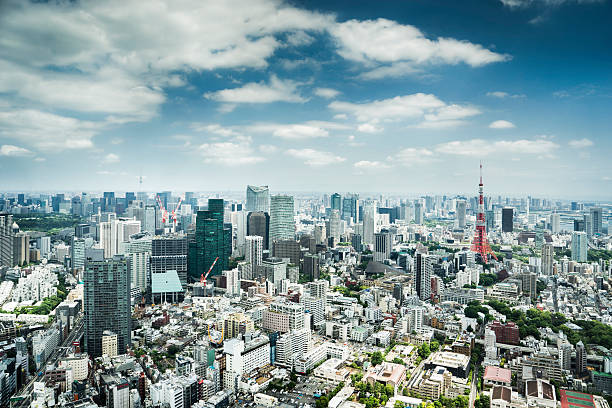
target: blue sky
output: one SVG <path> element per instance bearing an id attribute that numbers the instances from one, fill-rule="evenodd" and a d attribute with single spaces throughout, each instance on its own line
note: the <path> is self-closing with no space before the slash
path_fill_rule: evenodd
<path id="1" fill-rule="evenodd" d="M 243 190 L 246 184 L 266 184 L 276 191 L 372 191 L 406 193 L 476 193 L 478 162 L 483 160 L 488 193 L 588 199 L 612 199 L 612 133 L 609 126 L 612 109 L 611 1 L 600 0 L 466 0 L 462 1 L 410 0 L 400 2 L 235 0 L 229 1 L 95 1 L 34 3 L 11 0 L 0 4 L 0 171 L 3 190 L 137 190 L 139 174 L 145 190 Z"/>

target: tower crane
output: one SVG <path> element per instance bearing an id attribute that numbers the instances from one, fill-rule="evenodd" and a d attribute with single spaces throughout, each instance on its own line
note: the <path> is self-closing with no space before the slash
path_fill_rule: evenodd
<path id="1" fill-rule="evenodd" d="M 202 274 L 201 277 L 200 283 L 202 283 L 205 288 L 206 286 L 206 280 L 209 274 L 210 274 L 219 258 L 220 257 L 216 257 L 214 261 L 207 272 L 205 273 L 207 274 Z"/>

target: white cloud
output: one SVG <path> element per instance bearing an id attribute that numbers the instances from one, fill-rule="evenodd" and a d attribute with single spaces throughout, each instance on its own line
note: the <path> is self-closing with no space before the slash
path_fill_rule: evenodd
<path id="1" fill-rule="evenodd" d="M 416 93 L 418 94 L 407 95 L 365 103 L 355 103 L 336 101 L 329 104 L 330 109 L 348 113 L 354 115 L 359 122 L 368 122 L 373 125 L 382 121 L 412 121 L 418 128 L 447 128 L 454 127 L 464 124 L 468 118 L 482 113 L 476 107 L 454 104 L 447 104 L 431 94 Z M 374 126 L 362 126 L 361 129 L 373 130 Z"/>
<path id="2" fill-rule="evenodd" d="M 103 160 L 103 163 L 108 164 L 118 163 L 120 160 L 119 156 L 113 153 L 110 153 L 106 155 Z"/>
<path id="3" fill-rule="evenodd" d="M 21 157 L 34 155 L 32 154 L 34 153 L 27 149 L 13 145 L 4 145 L 0 146 L 0 156 Z"/>
<path id="4" fill-rule="evenodd" d="M 515 128 L 515 125 L 511 122 L 504 120 L 497 120 L 489 124 L 489 128 L 494 129 L 508 129 Z"/>
<path id="5" fill-rule="evenodd" d="M 348 116 L 345 114 L 337 114 L 333 116 L 334 119 L 339 120 L 344 120 L 348 119 Z"/>
<path id="6" fill-rule="evenodd" d="M 361 161 L 355 162 L 353 166 L 357 169 L 362 170 L 380 170 L 390 168 L 390 165 L 387 164 L 379 161 L 372 161 L 365 160 Z"/>
<path id="7" fill-rule="evenodd" d="M 387 160 L 391 161 L 404 166 L 410 166 L 414 164 L 421 164 L 428 163 L 434 160 L 434 154 L 431 150 L 424 148 L 406 148 L 399 151 L 395 154 L 388 157 Z"/>
<path id="8" fill-rule="evenodd" d="M 334 98 L 341 93 L 337 90 L 330 88 L 316 88 L 314 91 L 315 95 L 316 95 L 323 98 L 329 99 Z"/>
<path id="9" fill-rule="evenodd" d="M 330 152 L 320 151 L 314 149 L 307 148 L 303 149 L 291 149 L 287 150 L 287 154 L 298 159 L 303 160 L 305 164 L 314 167 L 324 166 L 336 163 L 344 162 L 346 158 L 336 155 Z"/>
<path id="10" fill-rule="evenodd" d="M 316 40 L 312 36 L 301 30 L 289 34 L 287 37 L 287 43 L 295 47 L 304 46 L 312 44 Z"/>
<path id="11" fill-rule="evenodd" d="M 79 120 L 74 118 L 66 117 L 30 109 L 26 110 L 0 111 L 0 136 L 17 140 L 23 143 L 41 150 L 47 150 L 59 151 L 69 149 L 89 148 L 93 146 L 92 138 L 103 126 L 99 123 Z"/>
<path id="12" fill-rule="evenodd" d="M 297 103 L 306 101 L 297 91 L 298 83 L 291 80 L 282 80 L 272 74 L 268 84 L 262 82 L 245 84 L 244 86 L 237 88 L 224 89 L 219 91 L 207 93 L 204 96 L 209 99 L 227 103 L 256 103 L 289 102 Z"/>
<path id="13" fill-rule="evenodd" d="M 242 135 L 233 129 L 228 127 L 223 126 L 219 124 L 207 124 L 195 122 L 190 125 L 191 128 L 196 131 L 210 133 L 224 137 L 234 137 Z"/>
<path id="14" fill-rule="evenodd" d="M 167 100 L 163 89 L 188 85 L 182 72 L 222 69 L 265 68 L 274 52 L 285 45 L 280 39 L 288 32 L 287 41 L 294 45 L 307 43 L 313 39 L 306 31 L 322 32 L 333 22 L 334 16 L 299 9 L 275 0 L 234 0 L 230 2 L 203 2 L 199 0 L 183 0 L 179 3 L 167 0 L 149 2 L 113 0 L 101 2 L 23 2 L 11 0 L 3 3 L 0 25 L 0 91 L 42 107 L 60 108 L 80 112 L 108 114 L 115 124 L 130 121 L 147 121 L 157 113 L 159 106 Z"/>
<path id="15" fill-rule="evenodd" d="M 256 155 L 254 150 L 251 145 L 250 141 L 246 140 L 237 140 L 231 142 L 205 143 L 199 146 L 199 150 L 204 159 L 204 163 L 211 163 L 229 166 L 236 166 L 254 164 L 264 161 L 264 158 Z"/>
<path id="16" fill-rule="evenodd" d="M 365 63 L 366 65 L 391 64 L 386 71 L 374 71 L 370 75 L 373 79 L 385 76 L 397 76 L 403 70 L 413 65 L 392 66 L 396 63 L 401 62 L 413 64 L 455 64 L 464 63 L 474 67 L 508 60 L 509 56 L 490 51 L 480 45 L 451 38 L 445 38 L 429 39 L 416 27 L 409 25 L 403 25 L 391 20 L 380 19 L 363 21 L 351 20 L 330 27 L 330 32 L 337 42 L 339 47 L 338 52 L 344 58 Z"/>
<path id="17" fill-rule="evenodd" d="M 568 143 L 570 147 L 577 148 L 584 148 L 588 147 L 593 146 L 594 143 L 589 139 L 585 138 L 577 140 L 572 140 Z"/>
<path id="18" fill-rule="evenodd" d="M 363 123 L 358 126 L 357 129 L 359 132 L 368 133 L 378 133 L 382 131 L 383 129 L 379 127 L 375 126 L 375 124 L 371 123 Z"/>
<path id="19" fill-rule="evenodd" d="M 264 145 L 260 145 L 258 148 L 260 152 L 267 154 L 273 154 L 279 151 L 278 146 L 266 144 Z"/>
<path id="20" fill-rule="evenodd" d="M 550 156 L 552 152 L 559 148 L 559 145 L 545 138 L 539 138 L 532 140 L 523 139 L 517 140 L 511 140 L 489 141 L 482 139 L 474 139 L 462 141 L 453 141 L 439 144 L 433 149 L 438 153 L 463 156 L 484 156 L 492 154 L 525 154 L 542 155 L 546 157 Z"/>
<path id="21" fill-rule="evenodd" d="M 494 91 L 490 92 L 487 92 L 486 96 L 493 97 L 501 99 L 508 98 L 523 98 L 526 96 L 523 94 L 510 94 L 506 92 L 502 91 Z"/>
<path id="22" fill-rule="evenodd" d="M 308 122 L 293 124 L 265 123 L 256 124 L 244 127 L 245 131 L 264 134 L 269 134 L 273 136 L 288 140 L 303 140 L 317 138 L 324 138 L 329 136 L 329 130 L 342 130 L 349 129 L 349 126 L 340 123 L 321 121 L 306 121 Z"/>
<path id="23" fill-rule="evenodd" d="M 552 6 L 560 6 L 566 4 L 582 4 L 602 2 L 604 0 L 499 0 L 506 6 L 512 8 L 528 7 L 533 5 Z"/>
<path id="24" fill-rule="evenodd" d="M 365 72 L 359 75 L 359 78 L 370 80 L 376 80 L 386 78 L 396 78 L 408 75 L 422 74 L 423 70 L 419 68 L 417 68 L 413 62 L 395 62 L 388 65 L 384 65 Z"/>
<path id="25" fill-rule="evenodd" d="M 432 94 L 415 93 L 410 95 L 398 96 L 393 98 L 375 101 L 367 103 L 356 103 L 337 101 L 332 102 L 328 105 L 332 110 L 349 113 L 355 116 L 361 122 L 390 119 L 392 120 L 422 117 L 426 113 L 444 107 L 445 103 Z"/>

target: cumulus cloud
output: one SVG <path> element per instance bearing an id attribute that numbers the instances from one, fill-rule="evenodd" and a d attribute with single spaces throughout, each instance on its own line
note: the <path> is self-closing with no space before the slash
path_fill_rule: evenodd
<path id="1" fill-rule="evenodd" d="M 559 145 L 548 139 L 544 138 L 540 138 L 532 140 L 525 139 L 513 140 L 490 141 L 482 139 L 474 139 L 462 141 L 453 141 L 439 144 L 433 149 L 438 153 L 463 156 L 483 156 L 493 154 L 521 154 L 550 156 L 555 150 L 559 148 Z"/>
<path id="2" fill-rule="evenodd" d="M 357 129 L 359 132 L 368 133 L 377 133 L 382 131 L 383 129 L 379 127 L 372 123 L 365 123 L 358 125 Z"/>
<path id="3" fill-rule="evenodd" d="M 500 0 L 502 4 L 508 7 L 513 8 L 517 8 L 533 6 L 542 6 L 553 7 L 560 6 L 566 4 L 579 4 L 596 3 L 604 1 L 602 0 Z"/>
<path id="4" fill-rule="evenodd" d="M 120 160 L 119 156 L 113 153 L 110 153 L 106 155 L 103 160 L 103 163 L 108 164 L 118 163 Z"/>
<path id="5" fill-rule="evenodd" d="M 4 145 L 0 146 L 0 156 L 18 157 L 29 156 L 33 155 L 33 152 L 25 148 L 20 147 L 13 145 Z"/>
<path id="6" fill-rule="evenodd" d="M 324 166 L 336 163 L 344 162 L 346 158 L 336 155 L 330 152 L 322 151 L 317 150 L 309 148 L 303 149 L 288 149 L 286 153 L 293 157 L 304 161 L 305 164 L 314 167 Z"/>
<path id="7" fill-rule="evenodd" d="M 316 95 L 323 98 L 329 99 L 334 98 L 341 93 L 337 90 L 330 88 L 316 88 L 314 91 L 315 95 Z"/>
<path id="8" fill-rule="evenodd" d="M 103 126 L 99 123 L 79 120 L 74 118 L 57 115 L 31 109 L 25 110 L 0 111 L 0 136 L 16 140 L 41 150 L 47 150 L 59 151 L 63 150 L 89 148 L 93 146 L 92 138 Z"/>
<path id="9" fill-rule="evenodd" d="M 490 92 L 487 92 L 487 96 L 501 99 L 508 98 L 523 98 L 526 96 L 523 94 L 512 94 L 502 91 L 494 91 Z"/>
<path id="10" fill-rule="evenodd" d="M 257 155 L 248 139 L 244 139 L 227 142 L 211 143 L 204 143 L 199 146 L 199 151 L 204 159 L 204 163 L 210 163 L 228 166 L 236 166 L 254 164 L 264 161 L 263 157 Z"/>
<path id="11" fill-rule="evenodd" d="M 266 123 L 261 123 L 248 126 L 244 128 L 247 131 L 256 133 L 267 134 L 283 139 L 290 140 L 303 140 L 329 137 L 329 130 L 342 130 L 349 129 L 349 127 L 340 123 L 321 121 L 307 121 L 307 122 L 292 124 Z"/>
<path id="12" fill-rule="evenodd" d="M 291 80 L 281 80 L 276 75 L 272 75 L 268 83 L 261 82 L 245 84 L 243 87 L 225 89 L 214 92 L 209 92 L 204 95 L 206 98 L 222 102 L 235 104 L 240 103 L 269 103 L 282 101 L 297 103 L 306 101 L 306 99 L 299 95 L 297 89 L 299 84 Z"/>
<path id="13" fill-rule="evenodd" d="M 515 125 L 511 122 L 504 120 L 497 120 L 489 124 L 489 128 L 494 129 L 508 129 L 515 128 Z"/>
<path id="14" fill-rule="evenodd" d="M 353 165 L 356 169 L 361 170 L 369 171 L 387 169 L 391 167 L 391 166 L 383 162 L 379 161 L 373 161 L 363 160 L 357 162 Z"/>
<path id="15" fill-rule="evenodd" d="M 472 106 L 453 104 L 447 104 L 432 94 L 415 93 L 410 95 L 398 96 L 387 99 L 364 103 L 356 103 L 336 101 L 329 104 L 330 109 L 351 114 L 360 122 L 378 123 L 380 121 L 412 121 L 417 126 L 423 128 L 447 128 L 462 125 L 470 117 L 480 114 L 480 110 Z"/>
<path id="16" fill-rule="evenodd" d="M 387 67 L 388 72 L 380 71 L 371 74 L 372 79 L 388 76 L 395 76 L 402 70 L 409 70 L 414 65 L 458 64 L 463 63 L 476 67 L 508 60 L 509 56 L 491 51 L 477 44 L 452 38 L 441 37 L 434 39 L 429 39 L 416 27 L 409 25 L 403 25 L 387 19 L 380 19 L 363 21 L 351 20 L 336 24 L 328 30 L 338 43 L 338 52 L 342 57 L 369 65 L 382 65 Z M 398 63 L 403 65 L 393 66 Z"/>
<path id="17" fill-rule="evenodd" d="M 416 164 L 421 164 L 428 163 L 434 160 L 434 152 L 426 148 L 404 148 L 399 151 L 395 154 L 388 157 L 387 160 L 404 166 L 410 166 Z"/>
<path id="18" fill-rule="evenodd" d="M 577 140 L 572 140 L 568 143 L 570 147 L 577 148 L 584 148 L 588 147 L 593 146 L 594 143 L 589 139 L 585 138 Z"/>

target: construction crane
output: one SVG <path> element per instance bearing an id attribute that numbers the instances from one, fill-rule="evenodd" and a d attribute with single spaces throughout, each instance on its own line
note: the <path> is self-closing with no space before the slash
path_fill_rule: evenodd
<path id="1" fill-rule="evenodd" d="M 207 274 L 202 274 L 201 277 L 200 283 L 202 283 L 204 288 L 206 287 L 206 280 L 209 274 L 210 274 L 219 258 L 220 257 L 216 257 L 214 261 L 207 272 L 205 273 Z"/>
<path id="2" fill-rule="evenodd" d="M 162 224 L 165 225 L 168 218 L 168 211 L 167 211 L 162 203 L 159 195 L 156 196 L 156 197 L 159 208 L 160 208 L 162 220 Z"/>
<path id="3" fill-rule="evenodd" d="M 177 204 L 175 208 L 171 213 L 171 217 L 175 228 L 176 227 L 177 221 L 177 213 L 182 203 L 182 197 L 179 197 L 178 203 Z"/>

